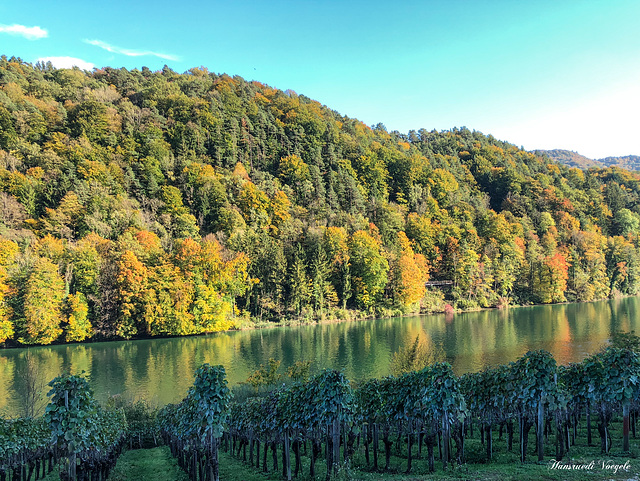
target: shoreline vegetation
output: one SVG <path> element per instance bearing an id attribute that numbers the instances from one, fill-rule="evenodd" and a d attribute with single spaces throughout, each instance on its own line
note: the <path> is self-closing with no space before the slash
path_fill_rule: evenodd
<path id="1" fill-rule="evenodd" d="M 357 311 L 347 311 L 339 316 L 333 317 L 305 319 L 297 318 L 281 321 L 265 321 L 247 320 L 224 331 L 185 335 L 145 336 L 135 337 L 126 340 L 144 340 L 176 338 L 180 337 L 203 336 L 219 333 L 287 327 L 298 327 L 353 322 L 362 322 L 400 317 L 416 317 L 443 314 L 449 317 L 462 313 L 522 308 L 541 306 L 550 304 L 511 305 L 485 308 L 478 307 L 461 310 L 454 310 L 450 305 L 445 303 L 442 309 L 437 311 L 412 312 L 408 313 L 397 312 L 375 313 L 371 314 Z M 75 342 L 55 341 L 49 345 L 62 345 L 89 344 L 95 342 L 116 342 L 125 340 L 121 338 L 108 338 L 100 339 L 93 338 Z M 31 347 L 5 341 L 4 345 L 0 345 L 0 352 L 4 349 L 22 349 Z M 609 301 L 626 297 L 634 297 L 630 295 L 624 296 L 621 295 L 615 298 L 599 299 L 581 302 L 581 303 Z M 552 304 L 552 305 L 573 304 L 569 302 Z"/>
<path id="2" fill-rule="evenodd" d="M 389 132 L 382 123 L 371 127 L 295 92 L 195 67 L 181 74 L 166 67 L 161 70 L 101 68 L 88 72 L 0 56 L 0 345 L 27 346 L 100 340 L 183 336 L 267 325 L 274 321 L 284 324 L 335 318 L 389 317 L 427 310 L 463 311 L 503 306 L 589 301 L 640 293 L 640 175 L 614 167 L 578 170 L 465 127 L 442 131 Z M 445 293 L 426 285 L 447 286 Z"/>

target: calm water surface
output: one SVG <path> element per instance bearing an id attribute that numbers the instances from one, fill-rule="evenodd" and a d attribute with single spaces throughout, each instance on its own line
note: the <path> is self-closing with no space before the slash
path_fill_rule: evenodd
<path id="1" fill-rule="evenodd" d="M 252 371 L 271 358 L 282 360 L 281 371 L 298 360 L 310 360 L 313 372 L 326 367 L 343 370 L 350 379 L 357 380 L 388 375 L 392 354 L 418 337 L 451 363 L 457 374 L 479 370 L 486 366 L 514 361 L 529 350 L 545 349 L 551 352 L 559 363 L 578 361 L 599 348 L 615 330 L 639 330 L 640 297 L 600 302 L 494 310 L 459 314 L 447 320 L 444 315 L 437 315 L 223 333 L 197 337 L 97 343 L 0 350 L 0 414 L 16 416 L 24 402 L 26 357 L 28 352 L 35 361 L 38 380 L 46 382 L 63 372 L 87 373 L 97 398 L 103 402 L 109 395 L 120 394 L 131 399 L 145 399 L 156 406 L 179 401 L 192 383 L 194 370 L 204 362 L 225 365 L 230 385 L 244 381 Z"/>

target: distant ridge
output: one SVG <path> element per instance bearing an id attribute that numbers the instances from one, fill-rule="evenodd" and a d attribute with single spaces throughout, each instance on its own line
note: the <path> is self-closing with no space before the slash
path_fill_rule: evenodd
<path id="1" fill-rule="evenodd" d="M 599 162 L 601 162 L 607 166 L 615 166 L 623 168 L 629 170 L 636 171 L 640 170 L 640 156 L 636 155 L 627 155 L 629 156 L 615 157 L 607 157 L 603 159 L 599 159 Z"/>
<path id="2" fill-rule="evenodd" d="M 536 150 L 535 153 L 539 155 L 546 155 L 552 159 L 568 166 L 575 167 L 582 169 L 586 169 L 594 167 L 597 168 L 618 167 L 633 171 L 640 171 L 640 156 L 636 155 L 632 155 L 617 157 L 608 157 L 601 159 L 591 159 L 573 151 L 558 149 L 553 150 Z"/>
<path id="3" fill-rule="evenodd" d="M 599 161 L 588 158 L 576 152 L 567 150 L 557 149 L 552 150 L 537 150 L 534 152 L 538 155 L 543 155 L 545 154 L 550 158 L 568 166 L 583 169 L 587 169 L 592 167 L 601 168 L 605 167 L 605 165 Z"/>

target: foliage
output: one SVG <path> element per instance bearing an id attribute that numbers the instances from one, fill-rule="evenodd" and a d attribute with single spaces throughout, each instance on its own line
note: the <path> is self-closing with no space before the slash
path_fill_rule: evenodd
<path id="1" fill-rule="evenodd" d="M 45 418 L 51 429 L 53 442 L 70 453 L 76 453 L 89 448 L 93 417 L 97 411 L 97 405 L 93 398 L 93 395 L 86 378 L 68 375 L 62 375 L 52 380 L 49 384 L 52 388 L 47 395 L 52 399 L 46 408 Z"/>
<path id="2" fill-rule="evenodd" d="M 209 478 L 218 480 L 218 449 L 219 439 L 223 433 L 223 427 L 229 414 L 229 404 L 233 395 L 227 386 L 225 370 L 223 366 L 212 366 L 208 364 L 204 364 L 196 370 L 194 384 L 190 387 L 187 395 L 179 405 L 167 405 L 158 414 L 158 421 L 161 432 L 166 441 L 171 446 L 173 456 L 178 456 L 181 467 L 185 468 L 183 454 L 190 456 L 197 456 L 207 469 Z"/>
<path id="3" fill-rule="evenodd" d="M 284 316 L 308 320 L 325 319 L 337 306 L 370 315 L 392 308 L 407 313 L 450 305 L 458 308 L 590 300 L 640 293 L 639 231 L 640 175 L 607 165 L 580 172 L 465 127 L 439 132 L 422 129 L 405 134 L 369 127 L 305 97 L 240 78 L 193 68 L 185 73 L 104 68 L 90 72 L 34 66 L 15 57 L 0 60 L 0 341 L 11 345 L 204 333 L 234 328 L 246 317 L 261 322 L 280 321 Z M 426 280 L 452 282 L 441 294 L 425 293 Z"/>

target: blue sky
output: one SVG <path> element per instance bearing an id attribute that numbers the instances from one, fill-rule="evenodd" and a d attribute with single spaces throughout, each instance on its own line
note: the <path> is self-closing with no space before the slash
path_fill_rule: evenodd
<path id="1" fill-rule="evenodd" d="M 447 129 L 462 125 L 530 149 L 568 148 L 593 158 L 615 155 L 640 154 L 640 1 L 540 0 L 528 2 L 517 0 L 471 0 L 383 2 L 379 1 L 191 1 L 25 1 L 0 1 L 0 53 L 32 62 L 47 58 L 60 67 L 73 63 L 85 68 L 105 66 L 160 69 L 166 64 L 180 73 L 199 66 L 302 93 L 342 113 L 371 125 L 383 122 L 389 130 Z"/>

